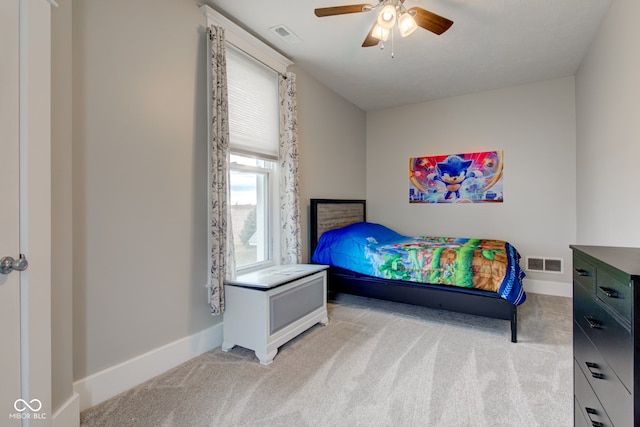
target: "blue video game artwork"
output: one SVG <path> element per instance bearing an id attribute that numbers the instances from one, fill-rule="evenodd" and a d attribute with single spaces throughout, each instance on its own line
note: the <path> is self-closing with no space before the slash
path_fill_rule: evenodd
<path id="1" fill-rule="evenodd" d="M 409 159 L 409 203 L 499 203 L 503 202 L 503 151 L 489 151 L 483 152 L 417 157 Z"/>

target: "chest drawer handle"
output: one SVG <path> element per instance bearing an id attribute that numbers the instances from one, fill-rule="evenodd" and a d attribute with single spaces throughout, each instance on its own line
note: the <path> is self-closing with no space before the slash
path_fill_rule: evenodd
<path id="1" fill-rule="evenodd" d="M 585 407 L 585 409 L 588 414 L 592 427 L 603 427 L 604 424 L 598 421 L 594 421 L 591 417 L 591 415 L 598 415 L 598 411 L 595 409 L 589 407 Z"/>
<path id="2" fill-rule="evenodd" d="M 588 324 L 591 329 L 601 329 L 602 327 L 602 325 L 596 320 L 590 317 L 585 315 L 584 318 Z"/>
<path id="3" fill-rule="evenodd" d="M 583 269 L 575 268 L 574 269 L 579 276 L 591 276 L 591 273 L 588 271 Z"/>
<path id="4" fill-rule="evenodd" d="M 594 372 L 595 369 L 599 369 L 599 367 L 596 363 L 590 362 L 585 362 L 586 365 L 592 377 L 598 379 L 604 379 L 604 375 L 603 374 L 598 372 Z"/>
<path id="5" fill-rule="evenodd" d="M 599 287 L 599 288 L 607 297 L 612 298 L 617 298 L 619 297 L 618 293 L 614 290 L 610 288 L 604 287 Z"/>

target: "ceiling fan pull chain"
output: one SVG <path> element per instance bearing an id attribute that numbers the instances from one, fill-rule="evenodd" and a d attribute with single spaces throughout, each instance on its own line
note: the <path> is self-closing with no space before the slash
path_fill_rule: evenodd
<path id="1" fill-rule="evenodd" d="M 393 60 L 394 56 L 394 32 L 392 27 L 391 32 L 391 57 Z"/>

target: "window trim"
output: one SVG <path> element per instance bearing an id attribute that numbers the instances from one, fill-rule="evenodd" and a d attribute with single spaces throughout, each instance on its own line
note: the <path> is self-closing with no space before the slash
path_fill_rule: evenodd
<path id="1" fill-rule="evenodd" d="M 292 61 L 277 51 L 224 16 L 214 9 L 207 5 L 202 5 L 200 9 L 207 19 L 207 27 L 214 25 L 225 28 L 225 40 L 237 48 L 281 74 L 285 74 L 289 66 L 293 65 Z"/>

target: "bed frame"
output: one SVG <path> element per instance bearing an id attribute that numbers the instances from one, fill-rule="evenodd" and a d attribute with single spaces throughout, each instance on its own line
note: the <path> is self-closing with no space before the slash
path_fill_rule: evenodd
<path id="1" fill-rule="evenodd" d="M 480 290 L 433 284 L 418 284 L 410 282 L 384 279 L 360 274 L 332 266 L 328 272 L 328 285 L 329 293 L 345 293 L 367 297 L 463 313 L 511 321 L 511 342 L 517 342 L 517 306 L 502 298 L 496 293 Z M 310 244 L 309 259 L 313 253 L 320 237 L 325 231 L 366 220 L 366 200 L 327 199 L 310 199 Z"/>

